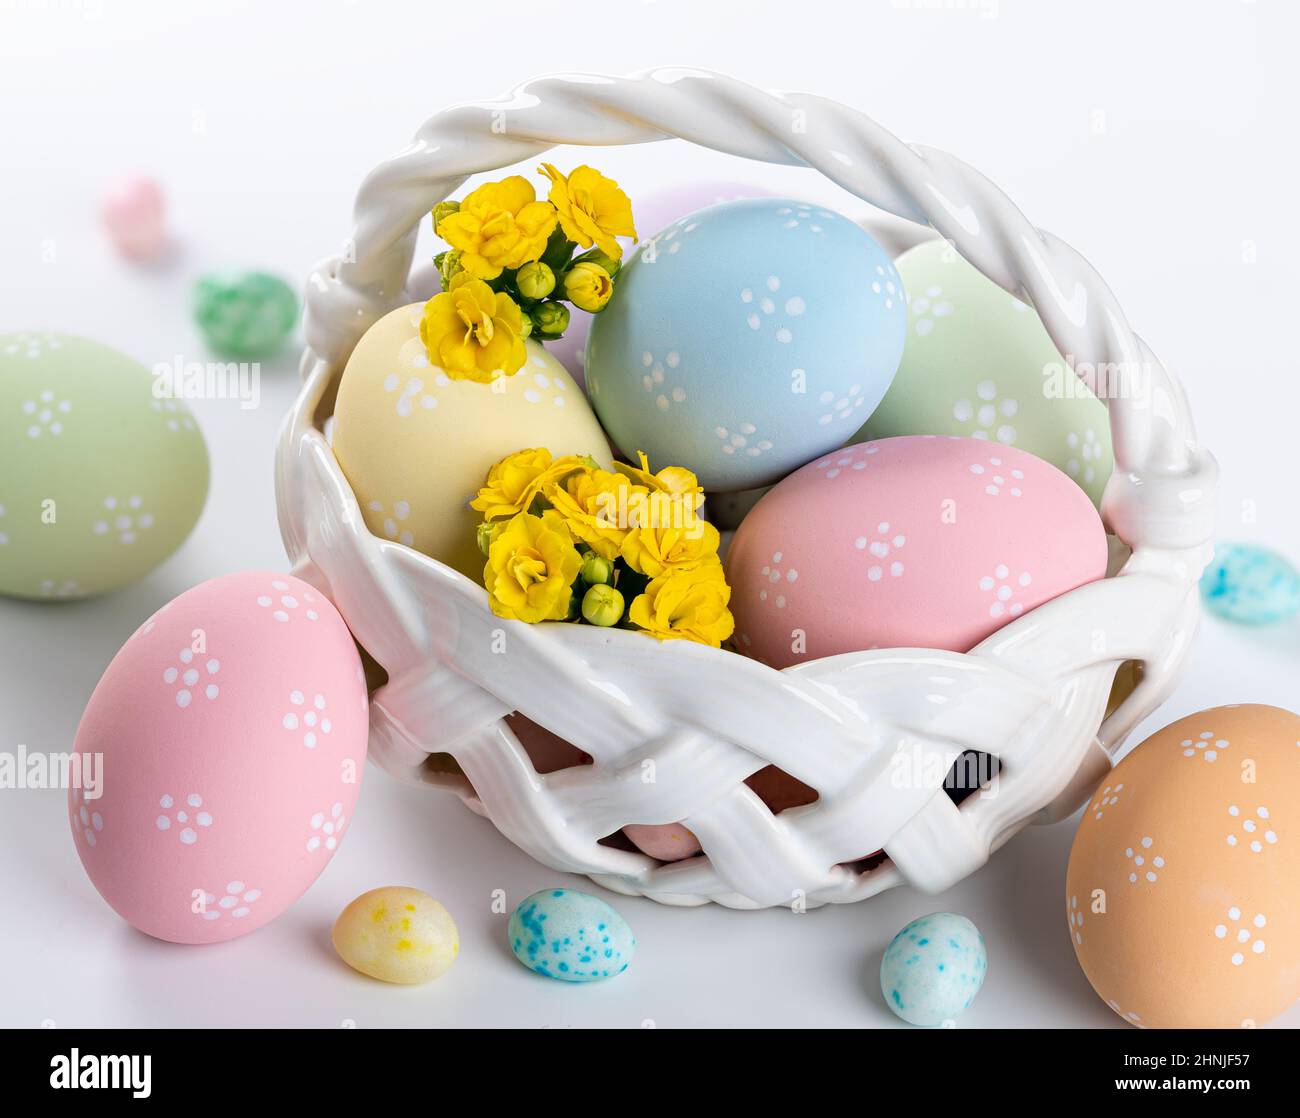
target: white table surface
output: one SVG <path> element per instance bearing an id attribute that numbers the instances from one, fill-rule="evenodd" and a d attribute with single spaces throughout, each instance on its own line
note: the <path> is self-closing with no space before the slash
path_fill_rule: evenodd
<path id="1" fill-rule="evenodd" d="M 906 139 L 952 150 L 1000 183 L 1037 222 L 1080 248 L 1109 280 L 1136 326 L 1186 382 L 1207 443 L 1223 465 L 1222 536 L 1264 542 L 1300 558 L 1295 469 L 1300 368 L 1286 333 L 1295 326 L 1294 120 L 1297 86 L 1284 0 L 1070 4 L 999 0 L 917 3 L 630 2 L 570 11 L 561 28 L 535 33 L 520 3 L 493 4 L 515 30 L 484 38 L 478 58 L 445 58 L 437 32 L 449 8 L 425 3 L 189 4 L 33 1 L 0 9 L 0 330 L 58 328 L 99 338 L 144 361 L 207 359 L 188 316 L 189 286 L 200 272 L 225 266 L 273 268 L 296 283 L 347 234 L 352 194 L 370 166 L 402 145 L 424 116 L 455 101 L 491 96 L 537 72 L 685 64 L 718 69 L 769 87 L 812 90 L 859 106 Z M 866 903 L 805 913 L 679 910 L 613 897 L 640 939 L 636 965 L 616 982 L 571 989 L 533 977 L 510 958 L 492 890 L 512 898 L 566 879 L 533 862 L 452 799 L 400 785 L 371 768 L 346 842 L 319 882 L 279 921 L 225 946 L 186 949 L 133 932 L 105 907 L 79 868 L 60 792 L 0 791 L 0 1026 L 146 1025 L 479 1026 L 894 1025 L 876 981 L 882 948 L 907 919 L 942 907 L 967 914 L 982 928 L 990 949 L 989 980 L 960 1026 L 1118 1026 L 1079 971 L 1061 922 L 1063 878 L 1073 824 L 1026 830 L 968 881 L 937 898 L 900 890 Z M 214 465 L 209 503 L 190 541 L 149 579 L 106 598 L 61 606 L 0 601 L 0 750 L 66 750 L 101 670 L 143 617 L 188 586 L 230 570 L 284 567 L 271 490 L 272 439 L 295 391 L 294 353 L 265 366 L 258 410 L 216 400 L 195 403 Z M 462 959 L 430 987 L 396 989 L 357 976 L 334 958 L 327 933 L 335 914 L 357 893 L 388 882 L 417 885 L 445 901 L 462 929 Z M 1188 712 L 1228 701 L 1300 706 L 1300 627 L 1251 633 L 1206 621 L 1177 694 L 1143 728 L 1144 734 Z M 96 195 L 111 177 L 137 168 L 158 175 L 167 189 L 182 252 L 167 268 L 141 271 L 115 260 L 95 223 Z M 751 167 L 677 143 L 601 154 L 600 165 L 638 193 L 693 177 L 746 177 L 861 214 L 853 200 L 804 171 Z M 1300 1025 L 1300 1006 L 1277 1023 Z"/>

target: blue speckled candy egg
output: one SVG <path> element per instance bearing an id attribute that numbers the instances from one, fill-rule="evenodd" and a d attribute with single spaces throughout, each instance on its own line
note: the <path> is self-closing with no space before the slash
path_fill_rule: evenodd
<path id="1" fill-rule="evenodd" d="M 915 1025 L 934 1026 L 955 1018 L 969 1007 L 982 985 L 987 969 L 987 955 L 982 935 L 970 920 L 958 914 L 939 912 L 920 917 L 908 924 L 896 935 L 884 954 L 881 965 L 881 988 L 887 1005 L 900 1018 Z"/>
<path id="2" fill-rule="evenodd" d="M 653 465 L 682 465 L 694 470 L 707 490 L 734 491 L 766 485 L 848 440 L 882 399 L 900 365 L 908 313 L 901 280 L 886 251 L 852 221 L 821 206 L 781 199 L 753 199 L 718 204 L 683 217 L 637 248 L 624 263 L 612 300 L 592 325 L 586 360 L 588 391 L 606 432 L 626 455 L 647 452 Z"/>
<path id="3" fill-rule="evenodd" d="M 1207 609 L 1225 619 L 1242 624 L 1270 624 L 1284 620 L 1300 611 L 1300 574 L 1285 558 L 1265 548 L 1241 544 L 1218 544 L 1214 558 L 1202 577 L 1201 594 Z"/>
<path id="4" fill-rule="evenodd" d="M 545 977 L 571 982 L 596 981 L 617 975 L 626 970 L 633 957 L 636 941 L 629 926 L 619 913 L 601 899 L 585 893 L 561 887 L 537 891 L 520 902 L 511 915 L 508 930 L 512 951 L 522 964 Z"/>

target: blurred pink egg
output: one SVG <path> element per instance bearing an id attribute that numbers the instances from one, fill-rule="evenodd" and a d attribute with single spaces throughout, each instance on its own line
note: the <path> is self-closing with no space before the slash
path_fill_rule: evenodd
<path id="1" fill-rule="evenodd" d="M 633 207 L 636 226 L 642 240 L 647 240 L 681 217 L 714 204 L 742 199 L 774 197 L 774 192 L 750 183 L 724 180 L 706 180 L 698 182 L 685 183 L 648 193 L 643 197 L 633 198 Z"/>
<path id="2" fill-rule="evenodd" d="M 215 578 L 185 592 L 148 619 L 115 656 L 91 697 L 78 730 L 74 752 L 84 758 L 102 756 L 101 796 L 74 787 L 70 794 L 71 823 L 78 852 L 93 884 L 118 914 L 138 929 L 161 939 L 190 944 L 221 942 L 254 930 L 285 911 L 319 875 L 349 827 L 365 762 L 368 722 L 366 686 L 357 648 L 341 616 L 319 592 L 294 577 L 269 572 L 246 572 Z"/>
<path id="3" fill-rule="evenodd" d="M 164 224 L 164 202 L 161 187 L 152 179 L 140 176 L 124 179 L 112 185 L 105 193 L 101 202 L 101 218 L 115 246 L 122 255 L 137 261 L 152 260 L 162 253 L 167 240 Z"/>
<path id="4" fill-rule="evenodd" d="M 918 647 L 965 651 L 1028 611 L 1106 573 L 1107 543 L 1102 523 L 1086 494 L 1059 469 L 1028 453 L 987 441 L 955 437 L 905 436 L 849 446 L 822 456 L 777 484 L 740 523 L 725 560 L 738 650 L 777 667 L 845 652 L 875 648 Z"/>
<path id="5" fill-rule="evenodd" d="M 773 192 L 749 184 L 727 181 L 706 181 L 675 186 L 632 199 L 635 223 L 642 240 L 648 239 L 678 218 L 714 203 L 745 198 L 771 197 Z M 592 316 L 572 306 L 570 325 L 563 338 L 545 343 L 546 348 L 557 357 L 577 383 L 585 389 L 585 352 Z M 624 240 L 625 252 L 632 242 Z"/>

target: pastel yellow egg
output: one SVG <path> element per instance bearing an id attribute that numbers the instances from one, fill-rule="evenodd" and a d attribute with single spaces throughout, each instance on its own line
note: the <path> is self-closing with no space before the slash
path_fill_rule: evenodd
<path id="1" fill-rule="evenodd" d="M 333 928 L 332 940 L 338 954 L 349 966 L 373 978 L 398 984 L 420 984 L 441 976 L 457 958 L 459 949 L 458 929 L 451 915 L 441 903 L 422 891 L 408 887 L 389 886 L 368 891 L 355 899 L 342 911 Z"/>
<path id="2" fill-rule="evenodd" d="M 348 361 L 338 390 L 332 446 L 373 534 L 408 545 L 480 581 L 484 565 L 474 532 L 480 516 L 467 507 L 494 463 L 519 449 L 545 447 L 554 455 L 585 454 L 610 467 L 609 445 L 584 395 L 560 362 L 537 343 L 529 340 L 524 368 L 487 385 L 469 380 L 454 380 L 430 361 L 418 331 L 423 305 L 416 303 L 392 311 L 365 332 Z"/>
<path id="3" fill-rule="evenodd" d="M 1081 966 L 1099 996 L 1126 1022 L 1145 1028 L 1238 1028 L 1262 1025 L 1300 999 L 1300 889 L 1295 850 L 1300 834 L 1300 716 L 1268 705 L 1225 706 L 1193 714 L 1158 731 L 1129 754 L 1104 780 L 1086 807 L 1069 860 L 1065 902 L 1070 937 Z"/>

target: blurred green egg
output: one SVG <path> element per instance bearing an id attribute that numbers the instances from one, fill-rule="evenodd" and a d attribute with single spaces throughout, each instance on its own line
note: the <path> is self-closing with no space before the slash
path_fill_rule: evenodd
<path id="1" fill-rule="evenodd" d="M 56 333 L 30 332 L 0 335 L 0 594 L 26 598 L 79 598 L 117 589 L 144 576 L 180 547 L 197 520 L 206 498 L 209 469 L 205 442 L 187 406 L 181 400 L 154 397 L 154 376 L 140 363 L 95 341 Z"/>
<path id="2" fill-rule="evenodd" d="M 1055 465 L 1077 482 L 1098 505 L 1113 465 L 1109 421 L 1105 405 L 1069 370 L 1035 312 L 992 282 L 940 239 L 923 243 L 902 254 L 895 263 L 909 297 L 909 320 L 902 363 L 886 396 L 854 438 L 858 442 L 902 435 L 934 434 L 973 437 L 1017 447 Z"/>

